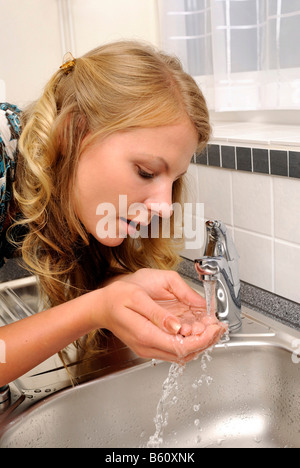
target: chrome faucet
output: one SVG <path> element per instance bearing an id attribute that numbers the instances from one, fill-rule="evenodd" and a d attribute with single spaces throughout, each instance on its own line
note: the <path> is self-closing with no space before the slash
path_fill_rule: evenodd
<path id="1" fill-rule="evenodd" d="M 2 414 L 7 408 L 10 404 L 10 389 L 8 385 L 4 385 L 6 386 L 0 387 L 0 414 Z"/>
<path id="2" fill-rule="evenodd" d="M 240 284 L 238 262 L 239 256 L 231 236 L 224 223 L 217 221 L 206 221 L 206 244 L 203 258 L 195 259 L 195 269 L 199 275 L 199 279 L 204 282 L 215 281 L 215 311 L 219 320 L 227 323 L 229 327 L 229 332 L 234 332 L 240 329 L 242 323 L 241 318 L 241 309 Z"/>

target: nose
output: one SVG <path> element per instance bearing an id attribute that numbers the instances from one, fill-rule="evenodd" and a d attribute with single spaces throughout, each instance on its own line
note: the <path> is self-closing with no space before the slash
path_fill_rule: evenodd
<path id="1" fill-rule="evenodd" d="M 151 218 L 155 215 L 164 218 L 169 218 L 173 215 L 172 194 L 172 184 L 166 183 L 164 184 L 160 183 L 152 192 L 150 196 L 146 201 L 145 204 L 148 210 L 151 214 Z"/>

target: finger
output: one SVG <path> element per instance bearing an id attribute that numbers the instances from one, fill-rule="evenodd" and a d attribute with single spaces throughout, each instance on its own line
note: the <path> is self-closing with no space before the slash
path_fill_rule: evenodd
<path id="1" fill-rule="evenodd" d="M 139 333 L 135 335 L 132 334 L 132 329 L 130 329 L 125 340 L 126 344 L 139 356 L 146 359 L 155 359 L 170 362 L 183 362 L 174 351 L 173 343 L 169 340 L 173 337 L 153 324 L 153 323 L 142 316 L 134 313 L 135 319 L 136 329 L 139 329 Z"/>
<path id="2" fill-rule="evenodd" d="M 177 299 L 182 302 L 190 306 L 198 307 L 203 309 L 204 307 L 206 310 L 206 302 L 204 298 L 187 284 L 181 277 L 179 274 L 173 272 L 169 272 L 169 286 L 170 290 Z"/>
<path id="3" fill-rule="evenodd" d="M 198 358 L 201 353 L 202 352 L 196 352 L 184 357 L 179 357 L 175 354 L 164 352 L 155 348 L 150 348 L 152 349 L 147 350 L 147 354 L 149 354 L 148 358 L 152 359 L 156 359 L 156 360 L 169 362 L 176 363 L 183 365 L 186 363 L 190 362 L 190 361 L 198 359 Z M 147 355 L 143 357 L 147 359 Z"/>
<path id="4" fill-rule="evenodd" d="M 223 328 L 218 325 L 209 325 L 201 335 L 191 335 L 184 338 L 179 335 L 170 338 L 172 341 L 174 348 L 174 352 L 179 356 L 177 357 L 183 358 L 193 353 L 200 352 L 208 348 L 218 341 Z"/>
<path id="5" fill-rule="evenodd" d="M 177 355 L 173 353 L 169 353 L 160 349 L 154 348 L 147 348 L 144 350 L 142 350 L 136 354 L 145 359 L 153 359 L 161 361 L 182 363 L 185 360 L 178 358 L 178 356 Z"/>
<path id="6" fill-rule="evenodd" d="M 142 307 L 139 301 L 138 313 L 135 313 L 131 304 L 131 310 L 127 311 L 127 319 L 130 315 L 135 325 L 124 329 L 124 325 L 120 327 L 119 336 L 135 353 L 144 358 L 149 358 L 165 360 L 171 362 L 184 362 L 190 360 L 192 355 L 198 354 L 209 347 L 217 341 L 221 333 L 224 334 L 224 328 L 217 325 L 211 325 L 200 335 L 190 336 L 184 337 L 180 335 L 175 336 L 164 332 L 164 322 L 166 311 L 149 298 L 145 293 L 140 297 L 136 297 L 136 299 L 143 300 Z M 140 313 L 143 309 L 143 315 Z M 136 329 L 136 333 L 132 332 Z"/>
<path id="7" fill-rule="evenodd" d="M 215 315 L 214 314 L 212 315 L 204 315 L 201 320 L 204 325 L 207 326 L 215 324 L 220 324 L 220 323 Z"/>
<path id="8" fill-rule="evenodd" d="M 145 317 L 162 330 L 166 331 L 172 334 L 177 334 L 181 328 L 181 324 L 179 320 L 172 314 L 167 310 L 154 301 L 140 288 L 135 295 L 133 304 L 130 304 L 130 309 Z"/>
<path id="9" fill-rule="evenodd" d="M 192 326 L 192 334 L 194 335 L 198 335 L 202 334 L 205 330 L 205 326 L 202 322 L 196 321 L 195 321 Z"/>
<path id="10" fill-rule="evenodd" d="M 192 325 L 188 323 L 184 323 L 181 328 L 180 330 L 180 334 L 183 336 L 188 336 L 192 334 Z"/>

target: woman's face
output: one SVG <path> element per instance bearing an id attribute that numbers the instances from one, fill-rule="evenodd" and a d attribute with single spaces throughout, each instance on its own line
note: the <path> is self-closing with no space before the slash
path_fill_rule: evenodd
<path id="1" fill-rule="evenodd" d="M 186 172 L 193 154 L 196 150 L 198 141 L 197 132 L 191 122 L 186 118 L 181 123 L 153 128 L 144 128 L 127 131 L 117 132 L 87 147 L 82 154 L 79 161 L 74 194 L 76 213 L 88 232 L 105 245 L 113 247 L 121 244 L 128 235 L 133 237 L 137 234 L 136 229 L 138 222 L 142 225 L 148 225 L 153 215 L 169 218 L 172 213 L 172 187 L 175 180 L 179 178 Z"/>

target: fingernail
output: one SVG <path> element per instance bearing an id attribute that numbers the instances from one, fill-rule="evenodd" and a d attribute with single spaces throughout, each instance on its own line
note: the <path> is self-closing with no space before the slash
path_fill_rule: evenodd
<path id="1" fill-rule="evenodd" d="M 178 334 L 179 331 L 181 327 L 181 325 L 176 318 L 172 316 L 168 316 L 165 320 L 165 321 L 164 325 L 166 330 L 170 333 L 174 334 Z"/>

